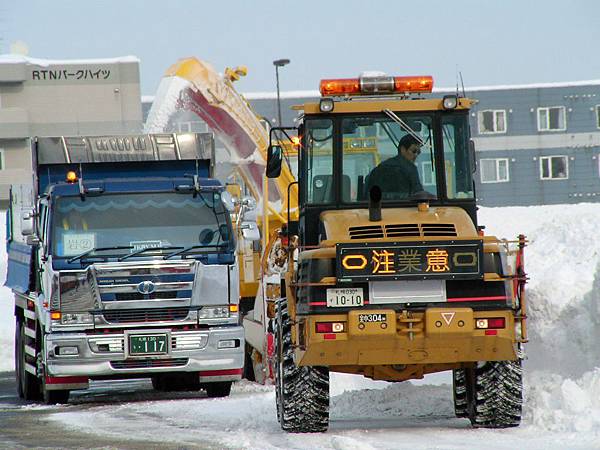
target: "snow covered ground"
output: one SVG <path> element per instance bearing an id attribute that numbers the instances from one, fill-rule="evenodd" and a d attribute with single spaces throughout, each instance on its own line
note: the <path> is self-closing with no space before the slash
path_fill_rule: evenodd
<path id="1" fill-rule="evenodd" d="M 377 383 L 358 377 L 337 374 L 332 377 L 332 417 L 329 433 L 314 435 L 294 435 L 281 432 L 276 420 L 273 388 L 245 382 L 238 383 L 228 399 L 191 398 L 164 400 L 152 399 L 150 383 L 138 381 L 121 382 L 123 386 L 136 390 L 139 396 L 136 402 L 109 404 L 105 402 L 82 411 L 76 406 L 34 408 L 61 409 L 50 417 L 66 426 L 89 432 L 135 438 L 143 438 L 183 445 L 206 445 L 212 447 L 242 448 L 397 449 L 401 448 L 470 449 L 474 448 L 499 449 L 600 449 L 600 234 L 598 228 L 599 204 L 581 204 L 536 207 L 480 208 L 480 222 L 487 226 L 486 233 L 511 238 L 522 232 L 531 240 L 526 255 L 526 267 L 531 279 L 528 285 L 530 342 L 527 347 L 528 358 L 525 364 L 525 416 L 521 427 L 507 430 L 473 430 L 466 420 L 453 418 L 451 389 L 448 375 L 435 375 L 417 383 Z M 6 288 L 0 288 L 0 370 L 13 370 L 13 339 L 12 296 Z M 115 388 L 106 383 L 95 383 L 91 389 L 101 395 Z M 6 256 L 4 246 L 0 251 L 0 280 L 5 278 Z M 75 393 L 73 399 L 76 404 L 82 397 Z"/>

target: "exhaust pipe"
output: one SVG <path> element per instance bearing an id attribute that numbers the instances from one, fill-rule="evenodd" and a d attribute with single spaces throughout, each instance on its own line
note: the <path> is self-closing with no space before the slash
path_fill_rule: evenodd
<path id="1" fill-rule="evenodd" d="M 374 222 L 381 221 L 381 206 L 382 192 L 380 186 L 374 185 L 369 191 L 369 203 L 368 207 L 369 211 L 369 221 Z"/>

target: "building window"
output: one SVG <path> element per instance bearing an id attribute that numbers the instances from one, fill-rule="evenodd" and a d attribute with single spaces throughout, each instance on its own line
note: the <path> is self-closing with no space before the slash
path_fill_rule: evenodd
<path id="1" fill-rule="evenodd" d="M 548 107 L 538 108 L 538 131 L 561 131 L 566 130 L 566 122 L 565 107 L 561 106 L 557 107 Z"/>
<path id="2" fill-rule="evenodd" d="M 508 182 L 510 181 L 509 174 L 509 166 L 507 158 L 500 158 L 496 159 L 480 159 L 480 174 L 482 183 L 491 183 Z"/>
<path id="3" fill-rule="evenodd" d="M 546 157 L 540 157 L 540 179 L 545 180 L 568 179 L 568 160 L 567 156 L 550 156 Z"/>
<path id="4" fill-rule="evenodd" d="M 422 162 L 422 185 L 425 186 L 431 186 L 435 185 L 435 172 L 432 168 L 432 163 L 429 161 L 426 161 Z"/>
<path id="5" fill-rule="evenodd" d="M 600 129 L 600 105 L 596 105 L 596 127 Z"/>
<path id="6" fill-rule="evenodd" d="M 4 149 L 0 148 L 0 170 L 4 170 L 5 168 L 4 153 Z"/>
<path id="7" fill-rule="evenodd" d="M 506 110 L 487 110 L 478 112 L 479 134 L 487 134 L 506 133 Z"/>

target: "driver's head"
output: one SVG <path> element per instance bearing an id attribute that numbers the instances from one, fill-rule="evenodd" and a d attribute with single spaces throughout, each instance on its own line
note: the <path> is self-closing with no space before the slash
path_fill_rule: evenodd
<path id="1" fill-rule="evenodd" d="M 413 135 L 407 134 L 402 137 L 398 145 L 398 153 L 411 162 L 415 162 L 416 158 L 421 152 L 421 143 Z"/>

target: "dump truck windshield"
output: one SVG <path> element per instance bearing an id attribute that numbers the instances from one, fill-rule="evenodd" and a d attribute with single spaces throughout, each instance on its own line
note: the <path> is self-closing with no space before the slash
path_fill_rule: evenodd
<path id="1" fill-rule="evenodd" d="M 219 251 L 230 239 L 230 227 L 219 193 L 206 192 L 194 197 L 190 194 L 162 193 L 126 194 L 109 194 L 95 197 L 87 196 L 83 202 L 80 197 L 58 197 L 54 208 L 52 249 L 54 256 L 69 258 L 98 249 L 122 247 L 110 252 L 116 256 L 121 257 L 138 252 L 139 257 L 146 257 L 158 253 L 166 255 L 178 249 L 183 249 L 193 246 L 210 248 L 214 251 Z M 106 250 L 100 254 L 106 257 Z M 156 252 L 147 249 L 156 248 Z"/>
<path id="2" fill-rule="evenodd" d="M 341 167 L 338 171 L 341 188 L 341 199 L 343 203 L 366 202 L 371 187 L 378 186 L 382 191 L 383 201 L 410 201 L 416 194 L 426 192 L 430 198 L 437 198 L 444 194 L 448 199 L 473 198 L 473 187 L 468 152 L 468 132 L 466 128 L 466 116 L 442 116 L 441 129 L 434 128 L 434 114 L 410 114 L 394 113 L 395 118 L 383 114 L 379 115 L 347 116 L 338 119 L 338 126 L 342 134 Z M 305 139 L 306 153 L 306 196 L 308 203 L 322 204 L 335 202 L 334 175 L 334 147 L 339 141 L 333 137 L 334 119 L 307 119 Z M 438 176 L 435 170 L 444 166 L 445 173 L 443 178 Z M 438 134 L 441 138 L 443 149 L 435 149 L 440 141 Z M 444 160 L 440 165 L 437 160 L 443 152 Z"/>

